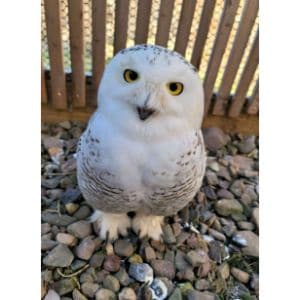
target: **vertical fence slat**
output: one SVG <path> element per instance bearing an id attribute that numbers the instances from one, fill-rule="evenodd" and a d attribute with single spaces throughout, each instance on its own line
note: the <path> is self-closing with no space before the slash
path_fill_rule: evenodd
<path id="1" fill-rule="evenodd" d="M 252 80 L 258 64 L 259 56 L 259 36 L 258 31 L 247 61 L 242 74 L 241 77 L 240 81 L 238 85 L 237 90 L 232 100 L 228 115 L 231 117 L 237 117 L 240 113 L 242 109 L 246 99 L 246 95 L 250 84 Z"/>
<path id="2" fill-rule="evenodd" d="M 51 83 L 51 91 L 52 101 L 54 108 L 59 109 L 67 109 L 66 84 L 63 61 L 63 55 L 61 35 L 60 7 L 60 0 L 44 0 L 45 9 L 45 15 L 47 32 L 48 48 L 49 48 Z"/>
<path id="3" fill-rule="evenodd" d="M 206 0 L 204 4 L 200 19 L 199 26 L 197 32 L 196 40 L 194 45 L 191 62 L 195 67 L 199 68 L 206 40 L 208 34 L 209 28 L 213 14 L 214 9 L 216 2 L 216 0 Z"/>
<path id="4" fill-rule="evenodd" d="M 184 57 L 189 38 L 194 12 L 195 12 L 196 0 L 184 0 L 182 6 L 179 23 L 176 38 L 175 47 L 175 51 L 181 53 Z"/>
<path id="5" fill-rule="evenodd" d="M 149 27 L 151 8 L 152 4 L 152 0 L 139 0 L 138 3 L 138 11 L 136 21 L 135 42 L 135 44 L 143 44 L 147 42 L 148 31 Z"/>
<path id="6" fill-rule="evenodd" d="M 106 0 L 93 0 L 92 3 L 92 70 L 92 74 L 93 94 L 91 98 L 91 105 L 95 106 L 97 102 L 97 92 L 100 81 L 104 70 L 105 64 L 105 60 L 106 28 Z"/>
<path id="7" fill-rule="evenodd" d="M 41 66 L 41 102 L 44 104 L 48 103 L 47 102 L 47 94 L 45 78 L 45 73 L 42 63 Z"/>
<path id="8" fill-rule="evenodd" d="M 74 107 L 84 107 L 86 103 L 85 83 L 84 60 L 84 44 L 83 21 L 83 0 L 68 0 L 69 15 L 70 37 L 71 62 L 72 70 L 72 103 Z"/>
<path id="9" fill-rule="evenodd" d="M 250 99 L 249 104 L 246 111 L 248 112 L 246 113 L 250 115 L 254 115 L 258 114 L 259 108 L 259 80 L 257 80 L 255 88 L 253 93 Z"/>
<path id="10" fill-rule="evenodd" d="M 128 22 L 129 4 L 129 0 L 116 0 L 115 17 L 115 22 L 114 43 L 114 54 L 115 54 L 119 51 L 124 48 L 126 48 L 127 32 Z"/>
<path id="11" fill-rule="evenodd" d="M 217 34 L 212 52 L 210 56 L 207 72 L 205 78 L 204 84 L 205 98 L 205 115 L 207 114 L 210 107 L 211 99 L 215 82 L 221 62 L 229 37 L 234 21 L 239 4 L 240 0 L 226 0 L 222 14 L 220 23 L 219 25 Z"/>
<path id="12" fill-rule="evenodd" d="M 171 24 L 173 8 L 174 6 L 174 0 L 161 0 L 160 6 L 158 23 L 155 43 L 161 46 L 166 47 L 168 42 L 169 36 L 169 32 Z"/>
<path id="13" fill-rule="evenodd" d="M 233 83 L 241 61 L 253 26 L 257 15 L 259 3 L 258 0 L 250 0 L 252 1 L 247 1 L 243 13 L 240 25 L 237 33 L 235 39 L 226 67 L 222 80 L 222 81 L 216 100 L 213 110 L 213 114 L 218 115 L 225 115 L 226 111 L 226 105 L 230 96 L 231 87 Z"/>

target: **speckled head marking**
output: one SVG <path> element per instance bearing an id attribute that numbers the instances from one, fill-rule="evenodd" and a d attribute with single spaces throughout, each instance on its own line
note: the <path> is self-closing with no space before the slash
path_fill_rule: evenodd
<path id="1" fill-rule="evenodd" d="M 153 50 L 153 57 L 150 59 L 149 57 L 149 63 L 151 64 L 155 63 L 157 56 L 164 55 L 169 55 L 177 58 L 182 62 L 188 66 L 192 71 L 197 73 L 198 71 L 196 67 L 190 63 L 179 53 L 157 45 L 143 44 L 139 44 L 141 45 L 136 45 L 129 48 L 124 49 L 119 52 L 121 54 L 125 54 L 129 52 L 135 52 L 140 51 Z"/>

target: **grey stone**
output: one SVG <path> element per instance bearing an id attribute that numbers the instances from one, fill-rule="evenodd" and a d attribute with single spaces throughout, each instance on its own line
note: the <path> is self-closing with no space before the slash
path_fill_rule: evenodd
<path id="1" fill-rule="evenodd" d="M 74 278 L 64 278 L 60 280 L 53 283 L 53 287 L 54 289 L 60 296 L 65 295 L 73 291 L 73 290 L 77 285 L 77 284 Z"/>
<path id="2" fill-rule="evenodd" d="M 239 221 L 237 224 L 239 229 L 242 230 L 250 230 L 250 231 L 254 230 L 255 227 L 253 223 L 244 221 Z"/>
<path id="3" fill-rule="evenodd" d="M 104 254 L 102 252 L 98 252 L 93 254 L 90 260 L 90 263 L 89 263 L 91 267 L 97 268 L 101 267 L 104 260 Z"/>
<path id="4" fill-rule="evenodd" d="M 237 268 L 233 267 L 232 267 L 230 271 L 233 276 L 234 277 L 238 280 L 243 283 L 248 283 L 250 278 L 250 275 L 246 272 Z"/>
<path id="5" fill-rule="evenodd" d="M 59 217 L 58 213 L 43 212 L 42 215 L 42 221 L 45 222 L 46 222 L 52 225 L 62 226 L 66 226 L 72 223 L 77 220 L 75 218 L 65 214 L 63 214 L 60 216 Z"/>
<path id="6" fill-rule="evenodd" d="M 189 251 L 186 255 L 186 259 L 193 267 L 197 267 L 206 262 L 210 259 L 209 258 L 206 252 L 200 249 L 198 250 L 193 250 Z"/>
<path id="7" fill-rule="evenodd" d="M 238 231 L 234 236 L 233 241 L 241 246 L 242 246 L 242 250 L 243 254 L 251 256 L 258 257 L 259 255 L 259 238 L 256 234 L 251 231 Z"/>
<path id="8" fill-rule="evenodd" d="M 245 188 L 244 181 L 241 179 L 237 179 L 239 180 L 235 180 L 232 184 L 231 183 L 230 190 L 235 196 L 240 197 L 243 193 L 246 187 Z"/>
<path id="9" fill-rule="evenodd" d="M 259 229 L 259 208 L 257 207 L 253 209 L 252 214 L 252 219 L 257 228 Z"/>
<path id="10" fill-rule="evenodd" d="M 51 227 L 50 224 L 46 223 L 42 223 L 41 226 L 41 233 L 42 235 L 47 233 L 51 231 Z"/>
<path id="11" fill-rule="evenodd" d="M 146 246 L 145 249 L 145 257 L 147 262 L 150 262 L 151 259 L 155 259 L 156 258 L 156 254 L 154 250 L 151 246 Z"/>
<path id="12" fill-rule="evenodd" d="M 151 265 L 154 271 L 154 274 L 158 277 L 165 277 L 172 280 L 175 276 L 175 269 L 174 264 L 167 260 L 155 259 L 151 261 Z"/>
<path id="13" fill-rule="evenodd" d="M 87 237 L 81 241 L 81 242 L 76 248 L 75 252 L 77 257 L 81 259 L 87 260 L 90 259 L 95 249 L 95 244 L 91 236 L 89 236 Z"/>
<path id="14" fill-rule="evenodd" d="M 221 199 L 223 200 L 218 200 L 215 205 L 215 208 L 218 214 L 222 216 L 229 216 L 233 214 L 239 214 L 243 213 L 243 209 L 242 205 L 236 200 L 234 199 Z"/>
<path id="15" fill-rule="evenodd" d="M 81 285 L 81 289 L 84 294 L 89 297 L 92 298 L 95 296 L 96 291 L 100 288 L 99 284 L 90 282 L 85 282 Z"/>
<path id="16" fill-rule="evenodd" d="M 210 284 L 208 280 L 204 279 L 200 279 L 196 280 L 195 284 L 195 288 L 200 291 L 207 290 L 210 288 Z"/>
<path id="17" fill-rule="evenodd" d="M 43 262 L 46 266 L 59 267 L 65 267 L 70 266 L 74 258 L 73 254 L 66 245 L 60 244 L 50 251 L 46 257 L 44 257 Z"/>
<path id="18" fill-rule="evenodd" d="M 74 300 L 88 300 L 88 298 L 86 298 L 82 293 L 81 294 L 79 290 L 75 288 L 72 293 L 73 299 Z"/>
<path id="19" fill-rule="evenodd" d="M 116 292 L 118 292 L 120 289 L 120 284 L 118 280 L 118 279 L 111 275 L 107 275 L 104 280 L 103 283 L 103 287 L 113 291 Z"/>
<path id="20" fill-rule="evenodd" d="M 176 273 L 176 278 L 181 281 L 188 280 L 186 281 L 193 282 L 195 279 L 195 275 L 193 271 L 193 268 L 192 267 L 188 267 L 184 270 L 180 271 Z"/>
<path id="21" fill-rule="evenodd" d="M 41 250 L 44 251 L 50 250 L 54 248 L 58 243 L 55 241 L 47 239 L 42 239 L 41 242 Z"/>
<path id="22" fill-rule="evenodd" d="M 108 289 L 102 288 L 97 291 L 95 296 L 96 300 L 115 300 L 117 299 L 115 293 L 112 291 Z"/>
<path id="23" fill-rule="evenodd" d="M 137 298 L 135 291 L 132 288 L 126 287 L 125 288 L 124 287 L 120 293 L 119 292 L 118 299 L 121 300 L 136 300 Z"/>
<path id="24" fill-rule="evenodd" d="M 219 128 L 213 127 L 209 127 L 211 128 L 206 128 L 202 130 L 203 134 L 204 141 L 206 146 L 208 150 L 213 151 L 215 151 L 221 148 L 226 145 L 229 141 L 229 137 Z"/>
<path id="25" fill-rule="evenodd" d="M 45 297 L 44 300 L 60 300 L 60 296 L 53 290 L 52 289 L 48 290 L 48 292 Z"/>
<path id="26" fill-rule="evenodd" d="M 169 300 L 182 300 L 182 296 L 181 292 L 179 288 L 175 288 L 173 292 L 168 299 Z"/>
<path id="27" fill-rule="evenodd" d="M 84 205 L 82 206 L 75 212 L 73 216 L 78 220 L 83 220 L 90 216 L 92 212 L 91 213 L 91 209 L 88 206 Z"/>
<path id="28" fill-rule="evenodd" d="M 217 193 L 218 198 L 223 199 L 234 199 L 234 195 L 229 191 L 225 189 L 219 189 Z"/>
<path id="29" fill-rule="evenodd" d="M 248 136 L 250 137 L 246 137 L 237 145 L 239 150 L 242 154 L 247 154 L 254 150 L 256 147 L 255 140 L 255 136 Z"/>
<path id="30" fill-rule="evenodd" d="M 90 222 L 86 221 L 78 221 L 72 224 L 71 224 L 67 227 L 67 231 L 72 234 L 76 237 L 82 239 L 88 236 L 92 233 L 92 228 Z"/>
<path id="31" fill-rule="evenodd" d="M 210 235 L 216 239 L 224 242 L 226 241 L 226 237 L 220 232 L 211 228 L 209 228 L 208 231 Z"/>
<path id="32" fill-rule="evenodd" d="M 149 264 L 143 263 L 131 263 L 129 269 L 129 275 L 135 279 L 140 282 L 152 282 L 153 278 L 153 270 L 150 266 Z"/>
<path id="33" fill-rule="evenodd" d="M 176 243 L 176 239 L 174 235 L 173 231 L 170 225 L 169 224 L 165 224 L 167 225 L 162 226 L 163 234 L 163 238 L 165 243 L 168 244 L 174 244 Z"/>
<path id="34" fill-rule="evenodd" d="M 215 294 L 210 292 L 201 292 L 194 290 L 190 290 L 187 294 L 187 300 L 215 300 Z"/>
<path id="35" fill-rule="evenodd" d="M 114 250 L 116 254 L 117 255 L 121 257 L 127 257 L 131 256 L 134 252 L 134 249 L 132 243 L 129 241 L 125 239 L 119 239 L 115 241 L 114 246 Z"/>
<path id="36" fill-rule="evenodd" d="M 205 177 L 208 184 L 214 186 L 218 185 L 218 183 L 219 181 L 217 176 L 215 172 L 208 170 L 207 172 L 206 170 Z"/>
<path id="37" fill-rule="evenodd" d="M 56 240 L 60 243 L 64 244 L 68 246 L 74 246 L 76 244 L 77 240 L 73 235 L 65 233 L 58 233 L 56 237 Z"/>
<path id="38" fill-rule="evenodd" d="M 118 280 L 122 286 L 128 286 L 130 282 L 130 278 L 128 274 L 124 268 L 120 268 L 120 270 L 114 275 Z"/>
<path id="39" fill-rule="evenodd" d="M 103 267 L 104 267 L 104 269 L 110 272 L 117 272 L 120 268 L 120 258 L 116 255 L 113 254 L 111 255 L 106 256 Z"/>

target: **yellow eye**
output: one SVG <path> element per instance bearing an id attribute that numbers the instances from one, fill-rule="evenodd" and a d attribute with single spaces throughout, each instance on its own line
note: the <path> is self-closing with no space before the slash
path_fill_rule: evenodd
<path id="1" fill-rule="evenodd" d="M 131 83 L 136 81 L 140 78 L 139 77 L 138 73 L 132 70 L 128 69 L 126 69 L 123 74 L 124 80 L 129 83 Z"/>
<path id="2" fill-rule="evenodd" d="M 182 93 L 183 89 L 183 87 L 184 87 L 182 83 L 178 82 L 171 82 L 167 84 L 167 88 L 168 90 L 171 95 L 176 96 Z"/>

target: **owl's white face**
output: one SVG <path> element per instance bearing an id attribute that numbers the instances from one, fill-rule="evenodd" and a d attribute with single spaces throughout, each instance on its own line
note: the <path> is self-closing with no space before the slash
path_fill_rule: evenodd
<path id="1" fill-rule="evenodd" d="M 123 128 L 123 130 L 136 134 L 139 132 L 144 135 L 160 135 L 176 133 L 183 130 L 199 128 L 203 115 L 204 100 L 202 84 L 198 75 L 194 68 L 179 54 L 168 50 L 160 46 L 144 45 L 138 45 L 131 48 L 125 49 L 118 53 L 106 67 L 99 89 L 98 96 L 99 111 L 102 116 L 109 119 L 112 123 Z"/>

